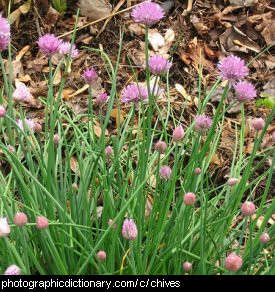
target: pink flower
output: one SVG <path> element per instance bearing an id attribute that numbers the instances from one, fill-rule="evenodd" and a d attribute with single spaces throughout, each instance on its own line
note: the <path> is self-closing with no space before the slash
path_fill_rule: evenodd
<path id="1" fill-rule="evenodd" d="M 184 137 L 185 134 L 184 131 L 183 127 L 180 125 L 181 126 L 176 127 L 173 132 L 173 139 L 176 143 L 177 142 L 181 141 Z"/>
<path id="2" fill-rule="evenodd" d="M 172 64 L 172 63 L 168 61 L 168 60 L 164 58 L 160 55 L 156 55 L 149 58 L 149 69 L 152 74 L 157 75 L 158 75 L 162 74 L 166 72 L 171 68 Z"/>
<path id="3" fill-rule="evenodd" d="M 199 115 L 195 117 L 195 127 L 198 132 L 203 132 L 207 130 L 211 127 L 212 123 L 212 119 L 209 117 L 205 115 Z"/>
<path id="4" fill-rule="evenodd" d="M 262 233 L 260 237 L 260 242 L 263 244 L 268 243 L 270 241 L 270 237 L 268 233 Z"/>
<path id="5" fill-rule="evenodd" d="M 13 219 L 14 224 L 19 227 L 23 227 L 24 226 L 28 223 L 28 219 L 26 214 L 22 212 L 18 212 L 18 214 L 17 212 Z"/>
<path id="6" fill-rule="evenodd" d="M 182 268 L 183 266 L 183 270 L 186 272 L 190 272 L 192 269 L 192 263 L 188 262 L 184 262 Z"/>
<path id="7" fill-rule="evenodd" d="M 71 43 L 66 41 L 67 42 L 62 41 L 59 46 L 59 54 L 65 56 L 69 56 L 71 45 Z M 77 50 L 75 45 L 74 44 L 72 45 L 71 58 L 77 58 L 79 53 L 78 50 Z"/>
<path id="8" fill-rule="evenodd" d="M 24 102 L 29 100 L 33 97 L 29 89 L 24 83 L 20 82 L 17 82 L 15 83 L 16 87 L 15 91 L 13 93 L 13 97 L 15 101 L 20 102 Z"/>
<path id="9" fill-rule="evenodd" d="M 8 223 L 6 218 L 0 218 L 0 237 L 5 237 L 9 235 L 10 233 L 10 227 Z"/>
<path id="10" fill-rule="evenodd" d="M 109 97 L 106 93 L 102 93 L 98 95 L 96 99 L 96 103 L 100 105 L 102 105 L 108 102 L 109 98 Z"/>
<path id="11" fill-rule="evenodd" d="M 92 68 L 88 68 L 84 70 L 83 75 L 82 75 L 84 79 L 86 84 L 91 85 L 95 82 L 94 81 L 98 78 L 98 75 L 95 69 L 91 67 Z"/>
<path id="12" fill-rule="evenodd" d="M 17 124 L 19 128 L 23 131 L 26 126 L 27 131 L 28 130 L 31 129 L 29 130 L 34 131 L 35 127 L 35 122 L 33 120 L 29 119 L 24 119 L 24 121 L 20 119 L 18 121 L 17 119 Z"/>
<path id="13" fill-rule="evenodd" d="M 57 37 L 52 34 L 45 34 L 45 35 L 40 37 L 38 41 L 38 45 L 40 49 L 45 55 L 50 56 L 58 52 L 61 42 Z"/>
<path id="14" fill-rule="evenodd" d="M 141 99 L 145 101 L 146 100 L 148 100 L 148 92 L 146 88 L 145 88 L 141 85 L 137 85 L 136 83 L 132 83 L 125 88 L 122 93 L 122 102 L 134 102 L 136 103 L 140 101 Z"/>
<path id="15" fill-rule="evenodd" d="M 4 107 L 0 105 L 0 118 L 4 117 L 6 113 L 6 111 Z"/>
<path id="16" fill-rule="evenodd" d="M 265 124 L 265 121 L 261 118 L 256 118 L 252 120 L 252 126 L 255 130 L 256 131 L 260 131 L 264 128 Z"/>
<path id="17" fill-rule="evenodd" d="M 183 200 L 185 205 L 189 205 L 187 206 L 194 205 L 196 202 L 196 196 L 195 194 L 191 192 L 187 192 L 184 196 Z"/>
<path id="18" fill-rule="evenodd" d="M 0 52 L 1 52 L 6 49 L 10 41 L 10 25 L 6 19 L 2 17 L 1 13 L 0 16 Z"/>
<path id="19" fill-rule="evenodd" d="M 235 272 L 241 269 L 243 262 L 241 257 L 236 255 L 235 253 L 230 253 L 232 254 L 229 254 L 225 261 L 225 266 L 227 270 Z"/>
<path id="20" fill-rule="evenodd" d="M 46 227 L 47 229 L 49 225 L 48 220 L 46 217 L 41 216 L 37 216 L 36 219 L 36 225 L 37 229 L 42 230 L 46 229 Z"/>
<path id="21" fill-rule="evenodd" d="M 241 209 L 243 216 L 251 216 L 255 214 L 256 208 L 253 202 L 248 202 L 248 201 L 244 203 L 243 202 Z"/>
<path id="22" fill-rule="evenodd" d="M 157 151 L 161 154 L 165 153 L 167 149 L 167 147 L 166 143 L 162 141 L 158 141 L 155 145 L 155 147 L 156 151 Z"/>
<path id="23" fill-rule="evenodd" d="M 231 85 L 248 75 L 248 68 L 245 64 L 243 60 L 238 57 L 234 56 L 229 56 L 225 58 L 217 65 L 220 74 L 223 80 L 227 80 L 229 81 Z"/>
<path id="24" fill-rule="evenodd" d="M 123 223 L 122 231 L 122 235 L 125 239 L 130 240 L 135 240 L 137 238 L 138 232 L 137 227 L 133 219 L 125 219 Z"/>
<path id="25" fill-rule="evenodd" d="M 98 257 L 96 258 L 100 261 L 105 261 L 107 256 L 105 251 L 99 251 L 96 256 Z"/>
<path id="26" fill-rule="evenodd" d="M 160 177 L 161 179 L 168 180 L 170 178 L 172 171 L 170 167 L 166 165 L 160 167 L 160 173 L 159 171 Z"/>
<path id="27" fill-rule="evenodd" d="M 135 22 L 145 24 L 146 26 L 150 26 L 161 20 L 164 16 L 164 12 L 160 5 L 157 4 L 150 1 L 145 1 L 133 9 L 131 16 L 132 16 Z"/>
<path id="28" fill-rule="evenodd" d="M 256 96 L 257 94 L 254 85 L 249 82 L 245 81 L 239 81 L 235 86 L 236 98 L 239 102 L 243 102 L 251 100 L 253 100 Z"/>
<path id="29" fill-rule="evenodd" d="M 112 147 L 111 146 L 107 146 L 105 149 L 105 155 L 108 159 L 109 158 L 113 155 L 114 152 Z"/>
<path id="30" fill-rule="evenodd" d="M 229 178 L 227 182 L 227 185 L 232 186 L 234 186 L 237 182 L 238 184 L 239 179 L 235 178 Z"/>
<path id="31" fill-rule="evenodd" d="M 14 265 L 12 265 L 8 267 L 5 272 L 4 275 L 19 275 L 21 274 L 21 270 L 18 266 Z"/>

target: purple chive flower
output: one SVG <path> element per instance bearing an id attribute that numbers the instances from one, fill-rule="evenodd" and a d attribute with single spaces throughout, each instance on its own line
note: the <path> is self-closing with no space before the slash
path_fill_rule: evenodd
<path id="1" fill-rule="evenodd" d="M 6 49 L 10 41 L 10 25 L 6 19 L 2 17 L 1 13 L 0 15 L 0 52 Z"/>
<path id="2" fill-rule="evenodd" d="M 15 101 L 20 102 L 24 102 L 29 100 L 33 97 L 29 89 L 24 83 L 20 82 L 16 82 L 16 88 L 14 92 L 13 93 L 13 97 Z"/>
<path id="3" fill-rule="evenodd" d="M 133 17 L 134 21 L 138 23 L 142 23 L 147 26 L 150 26 L 156 23 L 161 20 L 164 16 L 164 11 L 161 7 L 161 6 L 156 3 L 149 1 L 145 1 L 133 9 L 131 16 Z"/>
<path id="4" fill-rule="evenodd" d="M 198 132 L 203 132 L 207 130 L 211 127 L 212 123 L 212 119 L 209 117 L 205 115 L 199 115 L 195 117 L 195 127 Z"/>
<path id="5" fill-rule="evenodd" d="M 5 237 L 9 235 L 10 233 L 10 227 L 8 223 L 6 218 L 0 218 L 0 237 Z"/>
<path id="6" fill-rule="evenodd" d="M 21 274 L 21 270 L 18 266 L 14 265 L 12 265 L 8 267 L 5 272 L 4 275 L 19 275 Z"/>
<path id="7" fill-rule="evenodd" d="M 109 98 L 109 97 L 106 93 L 102 93 L 98 95 L 96 99 L 96 103 L 100 105 L 102 105 L 108 102 Z"/>
<path id="8" fill-rule="evenodd" d="M 252 83 L 245 81 L 239 81 L 235 86 L 236 97 L 239 102 L 243 102 L 247 101 L 252 100 L 256 97 L 257 94 L 254 86 Z"/>
<path id="9" fill-rule="evenodd" d="M 232 55 L 223 59 L 223 60 L 219 62 L 218 67 L 217 65 L 220 74 L 223 80 L 228 80 L 232 86 L 236 81 L 238 81 L 248 75 L 248 68 L 245 64 L 243 60 L 238 57 Z"/>
<path id="10" fill-rule="evenodd" d="M 95 82 L 94 81 L 98 78 L 98 75 L 95 69 L 91 67 L 92 68 L 88 68 L 84 70 L 83 75 L 82 75 L 84 79 L 86 84 L 91 85 Z"/>
<path id="11" fill-rule="evenodd" d="M 70 52 L 71 44 L 70 42 L 66 42 L 62 41 L 59 46 L 59 54 L 65 56 L 65 55 L 68 56 Z M 71 56 L 73 59 L 78 57 L 79 52 L 78 51 L 78 50 L 74 44 L 73 43 L 72 49 Z"/>
<path id="12" fill-rule="evenodd" d="M 38 45 L 40 49 L 45 55 L 50 56 L 58 52 L 61 42 L 57 37 L 52 34 L 45 34 L 44 36 L 40 37 L 38 41 Z"/>
<path id="13" fill-rule="evenodd" d="M 145 101 L 146 100 L 148 99 L 148 92 L 146 88 L 145 88 L 141 85 L 137 85 L 136 83 L 132 83 L 125 88 L 122 93 L 122 102 L 134 102 L 136 103 L 140 101 L 141 99 Z"/>
<path id="14" fill-rule="evenodd" d="M 170 167 L 165 165 L 163 166 L 160 167 L 159 175 L 160 173 L 160 178 L 166 180 L 168 180 L 170 178 L 172 171 Z"/>
<path id="15" fill-rule="evenodd" d="M 23 120 L 19 119 L 18 121 L 17 119 L 17 124 L 20 129 L 23 130 L 24 130 L 24 126 L 27 125 L 25 126 L 30 128 L 30 130 L 34 131 L 35 129 L 35 127 L 36 123 L 31 119 L 25 119 L 23 123 Z"/>
<path id="16" fill-rule="evenodd" d="M 166 59 L 160 55 L 156 55 L 149 58 L 149 69 L 151 73 L 155 75 L 159 75 L 164 73 L 166 72 L 171 68 L 172 64 L 171 62 L 170 62 Z"/>
<path id="17" fill-rule="evenodd" d="M 137 227 L 133 219 L 125 219 L 123 223 L 122 231 L 122 235 L 125 239 L 130 240 L 135 240 L 137 238 L 138 232 Z"/>

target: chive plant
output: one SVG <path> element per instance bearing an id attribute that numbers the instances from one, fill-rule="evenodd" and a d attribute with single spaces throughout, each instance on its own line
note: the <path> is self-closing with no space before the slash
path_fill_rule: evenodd
<path id="1" fill-rule="evenodd" d="M 274 225 L 270 224 L 274 210 L 274 201 L 270 196 L 274 163 L 274 148 L 259 148 L 274 117 L 274 107 L 263 122 L 257 124 L 257 133 L 251 154 L 246 154 L 244 150 L 245 112 L 244 102 L 252 102 L 255 92 L 254 86 L 246 81 L 238 81 L 248 76 L 248 68 L 239 57 L 229 56 L 218 65 L 221 76 L 205 96 L 200 90 L 197 117 L 191 125 L 182 127 L 182 114 L 178 119 L 173 113 L 169 90 L 169 69 L 173 64 L 161 56 L 149 57 L 148 27 L 160 20 L 165 14 L 155 2 L 142 2 L 132 13 L 134 20 L 145 24 L 146 48 L 146 85 L 141 84 L 134 69 L 135 83 L 126 86 L 120 95 L 117 86 L 121 51 L 123 47 L 123 34 L 121 33 L 116 63 L 112 62 L 104 51 L 93 48 L 84 48 L 90 53 L 98 54 L 102 58 L 112 86 L 109 93 L 100 97 L 100 111 L 92 98 L 93 79 L 99 77 L 91 67 L 84 72 L 84 78 L 89 86 L 89 96 L 87 112 L 76 116 L 62 101 L 62 92 L 65 86 L 70 65 L 78 54 L 74 44 L 75 31 L 69 46 L 53 35 L 44 35 L 37 44 L 49 59 L 48 92 L 46 98 L 40 98 L 45 107 L 45 127 L 29 119 L 21 104 L 14 100 L 14 87 L 12 77 L 10 34 L 8 21 L 0 16 L 0 53 L 3 83 L 0 93 L 1 169 L 0 180 L 0 274 L 47 275 L 95 274 L 104 275 L 152 275 L 156 274 L 183 275 L 249 274 L 258 275 L 274 274 L 275 268 L 271 246 L 274 242 Z M 242 104 L 242 121 L 240 125 L 235 124 L 235 146 L 230 167 L 230 181 L 221 184 L 210 170 L 211 159 L 218 149 L 228 107 L 225 102 L 231 91 Z M 118 131 L 111 137 L 105 135 L 113 107 L 120 113 L 122 103 L 129 104 L 128 116 L 118 126 Z M 151 87 L 153 74 L 167 84 L 168 107 L 164 118 L 158 106 L 158 96 L 163 93 L 156 82 Z M 216 90 L 224 86 L 223 79 L 228 81 L 212 119 L 204 114 L 209 100 Z M 8 48 L 9 76 L 5 70 L 2 54 Z M 53 82 L 58 70 L 63 70 L 63 77 L 59 85 L 55 86 Z M 53 53 L 61 55 L 60 63 L 54 67 L 52 60 Z M 95 135 L 94 122 L 99 122 L 101 129 L 100 135 Z M 243 211 L 246 205 L 255 206 L 248 213 Z M 270 168 L 264 168 L 267 160 L 272 161 Z M 72 171 L 71 160 L 77 161 L 76 166 Z M 24 94 L 29 89 L 25 88 L 16 95 Z M 171 122 L 175 127 L 173 132 L 169 127 Z M 261 195 L 256 191 L 262 184 Z M 199 76 L 199 89 L 203 88 Z"/>

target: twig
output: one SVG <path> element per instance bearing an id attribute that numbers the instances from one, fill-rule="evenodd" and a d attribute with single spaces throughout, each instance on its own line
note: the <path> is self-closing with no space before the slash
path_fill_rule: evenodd
<path id="1" fill-rule="evenodd" d="M 97 39 L 105 29 L 107 25 L 112 18 L 114 16 L 109 16 L 109 17 L 105 22 L 103 26 L 100 30 L 96 37 Z M 125 2 L 127 0 L 120 0 L 116 7 L 114 8 L 113 12 L 117 12 L 120 8 Z"/>
<path id="2" fill-rule="evenodd" d="M 114 13 L 112 13 L 108 16 L 101 18 L 95 21 L 90 22 L 76 29 L 76 31 L 78 31 L 89 26 L 100 22 L 109 18 L 110 17 L 112 17 L 128 11 L 132 9 L 134 7 L 140 4 L 137 4 L 133 6 L 122 10 Z M 72 31 L 74 30 L 70 31 L 59 36 L 59 38 L 66 36 L 74 32 Z"/>
<path id="3" fill-rule="evenodd" d="M 35 22 L 39 37 L 43 36 L 42 35 L 41 29 L 40 27 L 38 17 L 42 23 L 43 25 L 43 21 L 36 7 L 36 0 L 32 1 L 34 2 L 34 6 L 35 14 L 36 15 L 35 18 Z"/>
<path id="4" fill-rule="evenodd" d="M 182 15 L 184 15 L 184 16 L 188 14 L 192 11 L 193 7 L 193 0 L 188 0 L 188 2 L 187 9 L 183 11 Z"/>

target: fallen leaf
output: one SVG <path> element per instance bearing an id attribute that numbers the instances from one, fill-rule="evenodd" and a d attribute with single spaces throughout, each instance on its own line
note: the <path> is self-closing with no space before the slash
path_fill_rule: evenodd
<path id="1" fill-rule="evenodd" d="M 112 7 L 108 1 L 104 0 L 80 0 L 78 4 L 78 5 L 80 9 L 80 14 L 89 18 L 92 20 L 96 20 L 101 18 L 109 16 L 112 10 Z"/>
<path id="2" fill-rule="evenodd" d="M 54 85 L 57 85 L 61 82 L 62 76 L 60 67 L 57 72 L 56 71 L 55 76 L 53 82 Z"/>
<path id="3" fill-rule="evenodd" d="M 237 28 L 233 26 L 226 29 L 226 30 L 220 37 L 220 43 L 224 51 L 235 52 L 244 52 L 248 54 L 249 50 L 259 53 L 261 49 L 258 45 L 245 34 Z"/>
<path id="4" fill-rule="evenodd" d="M 85 91 L 89 88 L 89 85 L 87 84 L 83 86 L 83 87 L 76 91 L 74 93 L 69 95 L 68 97 L 71 98 L 80 94 Z"/>
<path id="5" fill-rule="evenodd" d="M 117 110 L 119 109 L 112 109 L 110 114 L 110 118 L 111 117 L 116 119 L 116 125 L 118 129 L 119 125 L 123 123 L 124 121 L 124 119 L 127 115 L 127 113 L 120 109 L 120 111 Z"/>

